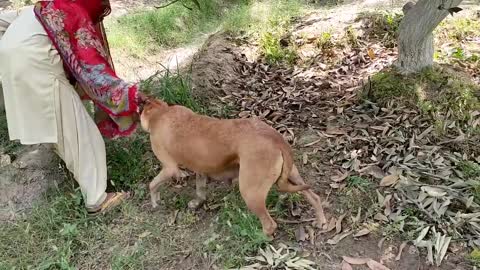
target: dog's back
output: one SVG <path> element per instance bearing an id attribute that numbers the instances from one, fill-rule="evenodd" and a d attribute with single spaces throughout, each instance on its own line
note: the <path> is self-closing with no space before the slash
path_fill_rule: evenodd
<path id="1" fill-rule="evenodd" d="M 242 149 L 257 148 L 277 148 L 285 155 L 292 156 L 290 147 L 276 130 L 260 120 L 254 119 L 219 119 L 197 114 L 184 106 L 169 106 L 165 104 L 152 111 L 148 121 L 149 131 L 151 135 L 152 147 L 163 148 L 180 164 L 196 171 L 207 172 L 214 171 L 231 163 L 238 163 L 239 156 Z M 205 166 L 201 163 L 208 163 L 214 166 Z"/>

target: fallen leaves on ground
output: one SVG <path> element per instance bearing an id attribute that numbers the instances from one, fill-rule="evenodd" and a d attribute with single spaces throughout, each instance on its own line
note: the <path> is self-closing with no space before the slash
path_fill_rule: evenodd
<path id="1" fill-rule="evenodd" d="M 480 179 L 471 179 L 458 169 L 460 163 L 467 161 L 480 162 L 480 134 L 469 131 L 469 127 L 480 125 L 480 113 L 472 112 L 470 121 L 462 122 L 451 120 L 452 111 L 441 112 L 438 116 L 445 124 L 441 127 L 435 126 L 432 117 L 423 113 L 418 109 L 394 100 L 382 107 L 375 103 L 359 98 L 360 89 L 367 83 L 367 77 L 392 64 L 396 54 L 393 49 L 367 40 L 360 42 L 360 47 L 339 51 L 336 56 L 338 61 L 325 62 L 325 55 L 320 55 L 305 66 L 270 66 L 261 60 L 249 63 L 244 56 L 236 54 L 238 76 L 226 82 L 223 88 L 225 95 L 222 100 L 237 109 L 235 117 L 258 117 L 274 127 L 294 146 L 305 128 L 313 129 L 319 136 L 302 145 L 302 165 L 322 175 L 320 164 L 333 168 L 335 172 L 328 178 L 331 182 L 326 184 L 336 192 L 345 189 L 350 176 L 361 176 L 374 185 L 367 191 L 377 193 L 378 201 L 375 206 L 376 212 L 348 218 L 358 223 L 366 218 L 380 223 L 394 225 L 402 231 L 410 230 L 417 235 L 431 225 L 435 230 L 429 229 L 418 246 L 426 248 L 429 253 L 428 260 L 437 264 L 443 260 L 452 236 L 461 236 L 467 240 L 466 244 L 473 247 L 480 247 L 480 205 L 475 193 L 480 185 Z M 332 217 L 319 233 L 330 233 L 327 243 L 333 245 L 350 235 L 358 237 L 368 234 L 367 229 L 355 232 L 346 230 L 342 224 L 345 214 L 338 218 Z M 297 236 L 302 240 L 308 235 L 304 231 Z M 372 268 L 383 269 L 371 261 Z"/>
<path id="2" fill-rule="evenodd" d="M 308 270 L 314 270 L 315 263 L 298 255 L 298 253 L 296 250 L 281 243 L 277 249 L 271 245 L 269 245 L 264 249 L 259 249 L 259 255 L 252 257 L 247 257 L 246 260 L 253 263 L 253 264 L 245 266 L 239 269 L 246 270 L 276 269 Z"/>

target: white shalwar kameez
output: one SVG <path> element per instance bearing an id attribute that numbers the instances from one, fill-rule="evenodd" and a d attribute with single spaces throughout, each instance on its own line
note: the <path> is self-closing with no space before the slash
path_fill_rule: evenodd
<path id="1" fill-rule="evenodd" d="M 5 108 L 7 118 L 9 135 L 11 140 L 18 140 L 23 144 L 54 144 L 58 153 L 74 176 L 84 194 L 87 208 L 94 208 L 101 204 L 106 198 L 107 169 L 105 145 L 99 130 L 85 108 L 78 94 L 66 78 L 61 58 L 41 25 L 34 14 L 33 7 L 27 7 L 19 11 L 12 11 L 0 13 L 0 76 L 3 87 Z"/>

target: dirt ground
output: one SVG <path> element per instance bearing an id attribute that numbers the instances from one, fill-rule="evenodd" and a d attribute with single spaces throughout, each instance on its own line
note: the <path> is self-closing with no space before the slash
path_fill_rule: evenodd
<path id="1" fill-rule="evenodd" d="M 318 158 L 315 168 L 302 164 L 302 153 L 312 153 L 315 149 L 322 148 L 321 144 L 303 148 L 317 139 L 315 131 L 326 129 L 328 119 L 336 118 L 336 113 L 328 108 L 344 107 L 346 96 L 350 95 L 349 91 L 338 91 L 326 88 L 322 94 L 324 102 L 316 101 L 315 108 L 307 107 L 295 112 L 299 113 L 296 119 L 289 123 L 292 128 L 291 132 L 295 134 L 295 151 L 297 155 L 297 162 L 301 167 L 301 172 L 309 183 L 313 184 L 316 190 L 324 199 L 329 198 L 326 203 L 328 216 L 334 216 L 345 211 L 353 213 L 359 205 L 342 205 L 342 199 L 335 194 L 330 187 L 331 179 L 339 167 L 330 163 L 328 155 L 312 155 L 312 158 Z M 313 257 L 321 269 L 341 269 L 341 256 L 362 257 L 369 257 L 377 260 L 393 269 L 469 269 L 463 266 L 463 254 L 451 254 L 440 268 L 426 265 L 423 255 L 413 245 L 407 245 L 400 259 L 396 259 L 401 242 L 395 239 L 385 241 L 380 248 L 379 243 L 383 237 L 380 232 L 360 239 L 348 236 L 336 246 L 327 244 L 330 234 L 317 235 L 313 240 L 297 243 L 302 249 Z M 233 42 L 223 35 L 214 35 L 206 42 L 204 47 L 194 60 L 193 76 L 196 95 L 209 98 L 213 104 L 217 103 L 218 97 L 231 96 L 241 91 L 238 82 L 244 82 L 244 77 L 241 61 L 247 61 L 244 55 L 245 47 L 237 46 L 238 42 Z M 310 114 L 313 112 L 317 114 L 319 120 L 312 119 L 302 122 L 302 114 Z M 284 235 L 275 240 L 276 242 L 291 241 L 292 239 Z M 293 230 L 297 230 L 309 223 L 298 225 L 291 225 Z M 361 202 L 353 198 L 348 203 Z M 269 81 L 264 81 L 263 87 L 269 85 Z M 368 269 L 357 267 L 353 269 Z M 311 212 L 306 216 L 311 217 Z M 298 81 L 296 85 L 301 85 Z"/>

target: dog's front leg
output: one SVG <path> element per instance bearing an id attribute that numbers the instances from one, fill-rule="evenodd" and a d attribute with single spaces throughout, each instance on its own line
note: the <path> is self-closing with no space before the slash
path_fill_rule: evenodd
<path id="1" fill-rule="evenodd" d="M 178 168 L 163 168 L 157 176 L 150 182 L 149 187 L 151 198 L 152 207 L 155 208 L 158 206 L 157 202 L 160 198 L 160 195 L 158 191 L 159 187 L 167 182 L 177 175 L 179 174 L 179 172 Z"/>
<path id="2" fill-rule="evenodd" d="M 188 207 L 193 210 L 198 209 L 206 200 L 207 179 L 207 175 L 201 174 L 197 174 L 196 177 L 196 198 L 192 200 L 188 203 Z"/>

